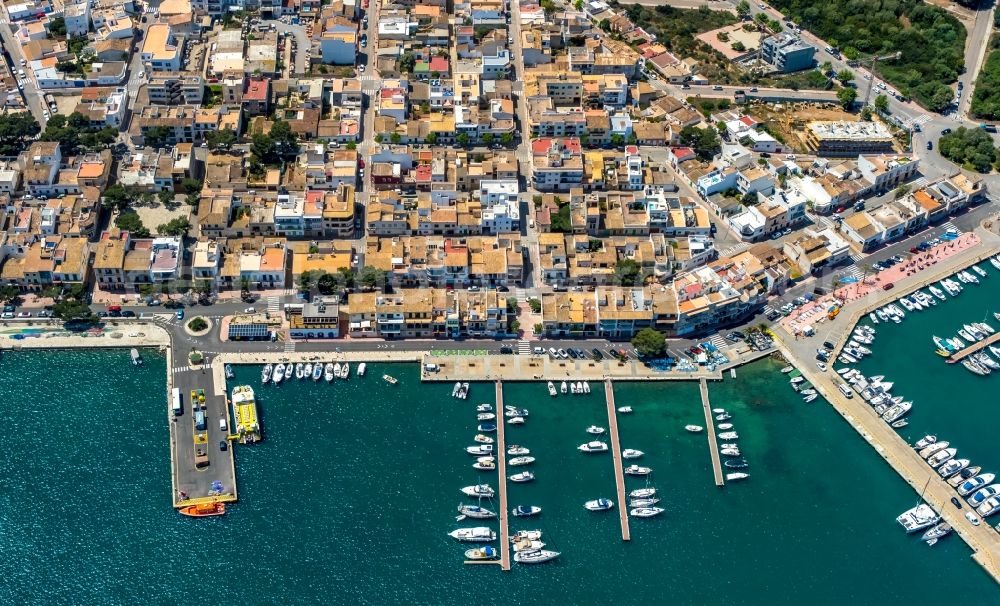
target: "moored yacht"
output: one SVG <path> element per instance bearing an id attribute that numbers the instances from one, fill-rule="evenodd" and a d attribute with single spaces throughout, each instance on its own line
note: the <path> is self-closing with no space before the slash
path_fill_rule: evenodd
<path id="1" fill-rule="evenodd" d="M 508 478 L 511 482 L 522 483 L 531 481 L 535 479 L 535 477 L 533 473 L 529 471 L 525 471 L 509 476 Z"/>
<path id="2" fill-rule="evenodd" d="M 963 497 L 969 495 L 983 486 L 987 485 L 993 481 L 996 475 L 992 473 L 985 473 L 965 481 L 957 489 L 958 493 Z"/>
<path id="3" fill-rule="evenodd" d="M 623 459 L 635 459 L 640 458 L 644 455 L 644 451 L 633 449 L 624 449 L 621 454 Z"/>
<path id="4" fill-rule="evenodd" d="M 521 551 L 514 553 L 514 561 L 523 564 L 535 564 L 547 562 L 554 559 L 560 555 L 560 552 L 553 551 L 542 549 L 536 549 L 538 550 Z"/>
<path id="5" fill-rule="evenodd" d="M 493 453 L 493 444 L 479 444 L 474 446 L 470 446 L 466 448 L 466 452 L 471 455 L 475 456 L 479 456 L 490 455 Z"/>
<path id="6" fill-rule="evenodd" d="M 535 458 L 530 456 L 521 456 L 512 458 L 507 461 L 507 465 L 513 467 L 529 465 L 535 461 Z"/>
<path id="7" fill-rule="evenodd" d="M 957 452 L 957 448 L 947 448 L 936 453 L 927 459 L 927 463 L 933 468 L 937 468 L 947 461 L 949 461 Z"/>
<path id="8" fill-rule="evenodd" d="M 510 445 L 507 450 L 508 455 L 512 455 L 517 456 L 530 454 L 530 450 L 524 447 L 516 445 Z"/>
<path id="9" fill-rule="evenodd" d="M 610 499 L 602 498 L 587 501 L 583 504 L 585 508 L 591 511 L 604 511 L 612 509 L 615 504 Z"/>
<path id="10" fill-rule="evenodd" d="M 272 378 L 273 384 L 280 384 L 285 377 L 285 371 L 286 367 L 284 363 L 278 363 L 274 368 Z"/>
<path id="11" fill-rule="evenodd" d="M 326 362 L 324 369 L 324 380 L 327 382 L 332 382 L 335 377 L 334 370 L 334 364 L 331 362 Z"/>
<path id="12" fill-rule="evenodd" d="M 469 560 L 493 560 L 500 557 L 500 552 L 496 549 L 490 546 L 482 546 L 484 547 L 473 548 L 465 551 L 465 557 Z"/>
<path id="13" fill-rule="evenodd" d="M 700 433 L 704 429 L 702 426 L 690 424 L 685 426 L 684 429 L 689 432 L 694 433 Z"/>
<path id="14" fill-rule="evenodd" d="M 578 450 L 588 453 L 606 452 L 608 449 L 607 443 L 599 441 L 592 441 L 578 446 Z"/>
<path id="15" fill-rule="evenodd" d="M 947 478 L 965 469 L 970 463 L 969 459 L 953 459 L 938 468 L 938 472 L 942 477 Z"/>
<path id="16" fill-rule="evenodd" d="M 952 529 L 950 525 L 944 522 L 942 522 L 929 529 L 921 536 L 921 540 L 927 541 L 945 536 L 950 533 Z"/>
<path id="17" fill-rule="evenodd" d="M 556 396 L 557 392 L 555 387 L 552 381 L 548 381 L 547 384 L 547 388 L 550 396 Z"/>
<path id="18" fill-rule="evenodd" d="M 912 533 L 932 525 L 938 522 L 940 518 L 936 512 L 926 503 L 922 503 L 904 512 L 897 517 L 897 521 L 903 526 L 907 533 Z"/>
<path id="19" fill-rule="evenodd" d="M 479 485 L 468 486 L 461 489 L 461 492 L 467 496 L 482 498 L 491 498 L 495 495 L 495 491 L 487 484 L 477 484 Z"/>
<path id="20" fill-rule="evenodd" d="M 665 509 L 657 507 L 640 507 L 631 509 L 629 513 L 632 517 L 643 518 L 647 518 L 654 517 L 662 513 Z"/>
<path id="21" fill-rule="evenodd" d="M 624 472 L 626 475 L 641 476 L 649 475 L 651 473 L 652 469 L 648 467 L 644 467 L 634 464 L 624 468 Z"/>
<path id="22" fill-rule="evenodd" d="M 993 484 L 979 489 L 965 500 L 973 507 L 977 507 L 991 497 L 1000 494 L 1000 484 Z"/>
<path id="23" fill-rule="evenodd" d="M 656 488 L 646 487 L 648 488 L 634 489 L 627 495 L 631 498 L 649 498 L 654 496 L 657 492 Z"/>
<path id="24" fill-rule="evenodd" d="M 541 507 L 532 505 L 517 505 L 511 512 L 514 517 L 529 517 L 537 515 L 541 513 Z"/>
<path id="25" fill-rule="evenodd" d="M 587 433 L 594 435 L 600 435 L 605 433 L 605 428 L 597 426 L 592 425 L 586 429 Z"/>
<path id="26" fill-rule="evenodd" d="M 270 381 L 273 370 L 273 365 L 269 363 L 263 367 L 261 380 L 264 385 Z"/>
<path id="27" fill-rule="evenodd" d="M 925 459 L 929 457 L 935 453 L 948 447 L 951 444 L 947 441 L 943 441 L 941 442 L 936 442 L 920 450 L 919 453 L 920 456 Z"/>
<path id="28" fill-rule="evenodd" d="M 965 481 L 978 475 L 981 470 L 981 466 L 970 466 L 948 479 L 947 482 L 951 487 L 957 487 Z"/>
<path id="29" fill-rule="evenodd" d="M 481 507 L 477 505 L 472 505 L 460 504 L 457 509 L 460 514 L 470 518 L 479 519 L 486 519 L 496 517 L 496 513 L 487 509 Z"/>
<path id="30" fill-rule="evenodd" d="M 449 536 L 461 542 L 493 542 L 496 538 L 496 533 L 488 527 L 474 527 L 472 528 L 459 528 L 449 533 Z"/>
<path id="31" fill-rule="evenodd" d="M 316 362 L 313 367 L 312 378 L 314 381 L 318 381 L 322 379 L 324 370 L 322 362 Z"/>

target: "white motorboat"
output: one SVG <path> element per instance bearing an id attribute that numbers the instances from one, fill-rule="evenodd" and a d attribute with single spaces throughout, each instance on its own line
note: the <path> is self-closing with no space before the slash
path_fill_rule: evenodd
<path id="1" fill-rule="evenodd" d="M 729 423 L 720 423 L 716 426 L 721 430 L 730 430 L 733 428 L 733 424 Z"/>
<path id="2" fill-rule="evenodd" d="M 648 467 L 644 467 L 634 464 L 624 468 L 624 472 L 626 475 L 639 476 L 643 476 L 651 474 L 652 469 Z"/>
<path id="3" fill-rule="evenodd" d="M 285 370 L 286 366 L 282 363 L 278 363 L 274 368 L 272 380 L 275 385 L 280 384 L 285 377 Z"/>
<path id="4" fill-rule="evenodd" d="M 346 362 L 345 362 L 342 367 L 341 378 L 344 379 L 348 379 L 350 374 L 350 364 Z"/>
<path id="5" fill-rule="evenodd" d="M 1000 270 L 1000 260 L 996 257 L 991 257 L 990 256 L 989 261 L 996 269 Z"/>
<path id="6" fill-rule="evenodd" d="M 926 459 L 935 453 L 948 447 L 951 444 L 947 441 L 943 441 L 939 442 L 936 442 L 920 450 L 919 454 L 922 458 Z"/>
<path id="7" fill-rule="evenodd" d="M 467 560 L 494 560 L 500 557 L 500 552 L 496 549 L 490 546 L 485 546 L 466 550 L 464 553 Z"/>
<path id="8" fill-rule="evenodd" d="M 516 555 L 519 552 L 535 551 L 543 549 L 547 545 L 543 542 L 538 540 L 512 540 L 512 544 L 511 546 Z"/>
<path id="9" fill-rule="evenodd" d="M 592 425 L 586 429 L 587 433 L 594 435 L 601 435 L 605 433 L 605 428 L 597 426 Z"/>
<path id="10" fill-rule="evenodd" d="M 940 466 L 938 469 L 938 474 L 945 478 L 949 477 L 959 472 L 968 467 L 970 460 L 968 459 L 954 459 L 953 459 Z"/>
<path id="11" fill-rule="evenodd" d="M 496 538 L 496 533 L 488 527 L 474 527 L 472 528 L 459 528 L 449 533 L 449 536 L 461 542 L 493 542 Z"/>
<path id="12" fill-rule="evenodd" d="M 303 370 L 303 378 L 311 378 L 313 373 L 313 365 L 311 362 L 305 364 Z"/>
<path id="13" fill-rule="evenodd" d="M 467 517 L 477 519 L 487 519 L 496 517 L 496 513 L 477 505 L 472 505 L 460 504 L 457 509 L 458 513 Z"/>
<path id="14" fill-rule="evenodd" d="M 592 441 L 587 443 L 579 445 L 578 450 L 583 452 L 590 453 L 605 452 L 609 449 L 607 443 L 599 441 Z"/>
<path id="15" fill-rule="evenodd" d="M 494 413 L 485 412 L 477 414 L 477 421 L 487 421 L 496 419 L 496 415 Z"/>
<path id="16" fill-rule="evenodd" d="M 313 367 L 312 378 L 314 381 L 318 381 L 322 379 L 324 370 L 322 362 L 316 362 Z"/>
<path id="17" fill-rule="evenodd" d="M 713 408 L 711 413 L 718 414 L 728 414 L 725 408 Z"/>
<path id="18" fill-rule="evenodd" d="M 494 450 L 494 449 L 492 444 L 479 444 L 474 446 L 470 446 L 466 448 L 466 452 L 471 455 L 475 456 L 479 456 L 492 455 Z"/>
<path id="19" fill-rule="evenodd" d="M 972 265 L 971 268 L 973 271 L 981 277 L 987 277 L 987 272 L 977 265 Z"/>
<path id="20" fill-rule="evenodd" d="M 492 412 L 493 408 L 492 404 L 488 403 L 481 403 L 476 407 L 477 412 Z"/>
<path id="21" fill-rule="evenodd" d="M 491 498 L 495 495 L 495 491 L 487 484 L 477 484 L 479 485 L 468 486 L 461 489 L 461 492 L 467 496 L 479 498 Z"/>
<path id="22" fill-rule="evenodd" d="M 728 432 L 723 432 L 718 434 L 718 439 L 729 440 L 734 440 L 739 438 L 738 433 L 734 431 L 730 431 Z"/>
<path id="23" fill-rule="evenodd" d="M 805 403 L 810 403 L 817 399 L 818 398 L 818 394 L 814 393 L 812 394 L 806 395 L 803 399 Z"/>
<path id="24" fill-rule="evenodd" d="M 989 497 L 983 504 L 976 508 L 976 512 L 982 517 L 988 517 L 1000 511 L 1000 498 L 996 497 Z"/>
<path id="25" fill-rule="evenodd" d="M 720 452 L 723 456 L 734 457 L 738 457 L 742 456 L 741 451 L 737 448 L 721 448 Z"/>
<path id="26" fill-rule="evenodd" d="M 957 487 L 969 479 L 974 477 L 979 474 L 981 470 L 981 466 L 970 466 L 948 479 L 947 482 L 951 487 Z"/>
<path id="27" fill-rule="evenodd" d="M 491 471 L 497 468 L 495 461 L 491 460 L 487 461 L 483 460 L 480 460 L 472 465 L 473 468 L 480 471 Z M 482 457 L 485 459 L 488 457 Z"/>
<path id="28" fill-rule="evenodd" d="M 358 376 L 361 377 L 365 376 L 367 366 L 365 362 L 363 362 L 359 364 L 357 372 Z"/>
<path id="29" fill-rule="evenodd" d="M 296 363 L 294 367 L 294 375 L 296 379 L 301 379 L 305 376 L 304 365 L 301 363 Z"/>
<path id="30" fill-rule="evenodd" d="M 273 365 L 269 363 L 264 366 L 262 370 L 262 374 L 261 378 L 262 384 L 266 384 L 270 381 L 273 371 Z"/>
<path id="31" fill-rule="evenodd" d="M 621 413 L 626 414 L 633 412 L 633 410 L 631 406 L 622 406 L 617 409 L 617 412 Z"/>
<path id="32" fill-rule="evenodd" d="M 583 391 L 586 395 L 591 393 L 591 389 L 589 385 L 589 382 L 585 381 L 582 383 Z"/>
<path id="33" fill-rule="evenodd" d="M 645 507 L 649 507 L 654 505 L 661 501 L 659 498 L 651 497 L 653 498 L 631 499 L 629 502 L 629 507 L 632 508 Z"/>
<path id="34" fill-rule="evenodd" d="M 623 459 L 635 459 L 640 458 L 644 455 L 644 451 L 633 449 L 624 449 L 621 454 Z"/>
<path id="35" fill-rule="evenodd" d="M 785 374 L 789 373 L 794 370 L 794 366 L 790 365 L 785 367 L 780 370 L 781 373 Z"/>
<path id="36" fill-rule="evenodd" d="M 515 517 L 529 517 L 537 515 L 541 513 L 541 507 L 530 505 L 527 506 L 523 505 L 519 505 L 512 509 L 511 514 Z"/>
<path id="37" fill-rule="evenodd" d="M 529 471 L 525 471 L 509 476 L 508 478 L 511 482 L 520 483 L 528 482 L 534 480 L 535 478 L 534 474 Z"/>
<path id="38" fill-rule="evenodd" d="M 579 393 L 575 382 L 572 382 L 568 385 L 570 385 L 570 393 L 575 394 Z"/>
<path id="39" fill-rule="evenodd" d="M 727 473 L 725 477 L 727 481 L 737 481 L 749 478 L 749 474 L 742 472 L 734 472 L 730 473 Z"/>
<path id="40" fill-rule="evenodd" d="M 937 539 L 947 535 L 952 531 L 952 527 L 948 524 L 943 522 L 936 525 L 921 536 L 921 540 L 928 541 Z"/>
<path id="41" fill-rule="evenodd" d="M 555 387 L 552 381 L 548 381 L 547 384 L 548 391 L 551 397 L 552 396 L 556 396 L 557 392 Z"/>
<path id="42" fill-rule="evenodd" d="M 507 461 L 507 465 L 513 467 L 529 465 L 535 461 L 535 458 L 530 456 L 521 456 L 512 458 Z"/>
<path id="43" fill-rule="evenodd" d="M 937 441 L 937 437 L 934 435 L 927 435 L 920 439 L 914 444 L 914 448 L 918 449 L 922 449 L 929 446 Z"/>
<path id="44" fill-rule="evenodd" d="M 957 452 L 957 448 L 948 448 L 934 454 L 928 458 L 927 463 L 933 468 L 937 468 L 954 457 Z"/>
<path id="45" fill-rule="evenodd" d="M 514 553 L 514 561 L 523 564 L 537 564 L 551 561 L 559 556 L 560 552 L 553 551 L 542 549 L 536 549 L 538 550 L 521 551 Z"/>
<path id="46" fill-rule="evenodd" d="M 334 364 L 330 362 L 325 364 L 324 371 L 324 380 L 327 382 L 332 382 L 335 377 L 334 368 L 335 370 Z"/>
<path id="47" fill-rule="evenodd" d="M 610 499 L 602 498 L 587 501 L 583 504 L 585 508 L 591 511 L 605 511 L 613 508 L 614 504 Z"/>
<path id="48" fill-rule="evenodd" d="M 801 376 L 797 376 L 792 378 L 789 382 L 794 385 L 795 384 L 803 382 L 805 379 Z"/>
<path id="49" fill-rule="evenodd" d="M 991 497 L 1000 494 L 1000 484 L 993 484 L 979 489 L 965 500 L 973 507 L 977 507 Z"/>
<path id="50" fill-rule="evenodd" d="M 495 439 L 491 437 L 484 434 L 478 434 L 474 437 L 474 441 L 483 444 L 493 444 Z"/>
<path id="51" fill-rule="evenodd" d="M 507 452 L 508 455 L 517 456 L 527 455 L 530 454 L 530 450 L 528 448 L 517 445 L 512 445 L 508 447 Z"/>
<path id="52" fill-rule="evenodd" d="M 520 530 L 511 534 L 509 538 L 510 542 L 513 543 L 521 541 L 538 541 L 542 536 L 542 530 Z"/>
<path id="53" fill-rule="evenodd" d="M 560 387 L 560 393 L 565 395 L 568 391 L 568 385 L 566 381 L 562 381 Z"/>
<path id="54" fill-rule="evenodd" d="M 945 300 L 946 298 L 945 293 L 935 286 L 931 285 L 931 286 L 927 287 L 933 296 L 940 300 Z"/>
<path id="55" fill-rule="evenodd" d="M 956 487 L 959 494 L 964 497 L 972 493 L 980 488 L 989 484 L 995 479 L 995 474 L 991 473 L 985 473 L 965 481 L 960 486 Z"/>
<path id="56" fill-rule="evenodd" d="M 655 488 L 647 487 L 648 488 L 635 489 L 630 492 L 628 496 L 631 498 L 650 498 L 654 496 L 657 491 Z"/>
<path id="57" fill-rule="evenodd" d="M 629 513 L 632 517 L 643 518 L 650 518 L 661 514 L 664 510 L 663 508 L 655 507 L 640 507 L 631 509 Z"/>
<path id="58" fill-rule="evenodd" d="M 896 520 L 903 526 L 907 533 L 912 533 L 937 523 L 940 518 L 936 512 L 927 504 L 922 503 L 904 512 Z"/>
<path id="59" fill-rule="evenodd" d="M 342 378 L 342 365 L 338 362 L 334 364 L 334 377 L 340 379 L 338 378 Z"/>
<path id="60" fill-rule="evenodd" d="M 685 430 L 692 433 L 701 433 L 704 429 L 702 426 L 690 424 L 684 427 Z"/>

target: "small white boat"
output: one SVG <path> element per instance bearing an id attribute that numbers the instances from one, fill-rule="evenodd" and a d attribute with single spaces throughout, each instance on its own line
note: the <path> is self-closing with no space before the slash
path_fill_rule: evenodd
<path id="1" fill-rule="evenodd" d="M 448 535 L 461 542 L 490 542 L 496 540 L 496 533 L 488 527 L 475 527 L 473 528 L 461 528 L 453 531 Z"/>
<path id="2" fill-rule="evenodd" d="M 338 362 L 334 364 L 334 377 L 340 379 L 338 378 L 342 378 L 342 365 Z"/>
<path id="3" fill-rule="evenodd" d="M 294 367 L 294 375 L 296 379 L 301 379 L 304 377 L 305 373 L 304 365 L 301 363 L 296 363 Z"/>
<path id="4" fill-rule="evenodd" d="M 633 410 L 631 406 L 622 406 L 617 409 L 617 412 L 621 413 L 626 414 L 633 412 Z"/>
<path id="5" fill-rule="evenodd" d="M 481 444 L 483 443 L 474 446 L 470 446 L 465 449 L 468 454 L 475 456 L 479 456 L 492 455 L 494 451 L 494 448 L 492 444 Z"/>
<path id="6" fill-rule="evenodd" d="M 517 445 L 510 445 L 507 450 L 507 454 L 515 456 L 526 455 L 530 454 L 530 449 Z"/>
<path id="7" fill-rule="evenodd" d="M 327 382 L 332 382 L 335 377 L 334 370 L 334 364 L 329 362 L 325 364 L 324 371 L 324 380 Z"/>
<path id="8" fill-rule="evenodd" d="M 805 403 L 810 403 L 816 399 L 818 398 L 818 394 L 814 393 L 812 394 L 806 395 L 803 399 Z"/>
<path id="9" fill-rule="evenodd" d="M 568 385 L 566 381 L 562 381 L 560 387 L 560 394 L 564 394 L 568 393 Z"/>
<path id="10" fill-rule="evenodd" d="M 496 517 L 496 513 L 487 509 L 481 507 L 477 505 L 472 505 L 460 504 L 457 509 L 458 513 L 469 518 L 480 519 L 487 519 Z"/>
<path id="11" fill-rule="evenodd" d="M 918 449 L 922 449 L 929 446 L 937 441 L 937 437 L 934 435 L 927 435 L 920 439 L 914 444 L 914 448 Z"/>
<path id="12" fill-rule="evenodd" d="M 322 362 L 317 362 L 314 366 L 312 376 L 313 381 L 319 381 L 323 376 L 324 370 Z"/>
<path id="13" fill-rule="evenodd" d="M 477 406 L 477 412 L 492 412 L 493 408 L 492 404 L 488 403 L 483 403 L 478 405 Z"/>
<path id="14" fill-rule="evenodd" d="M 636 489 L 631 491 L 628 496 L 631 498 L 648 498 L 652 497 L 656 494 L 657 490 L 655 488 L 647 487 L 648 488 Z"/>
<path id="15" fill-rule="evenodd" d="M 496 549 L 490 546 L 485 546 L 467 550 L 464 552 L 467 560 L 494 560 L 500 557 L 500 552 Z"/>
<path id="16" fill-rule="evenodd" d="M 583 388 L 583 392 L 586 394 L 590 394 L 591 393 L 591 389 L 589 385 L 589 382 L 584 381 L 582 384 Z"/>
<path id="17" fill-rule="evenodd" d="M 692 425 L 687 425 L 683 428 L 687 431 L 693 433 L 698 433 L 703 431 L 705 429 L 701 426 L 697 425 L 690 424 Z"/>
<path id="18" fill-rule="evenodd" d="M 592 425 L 586 429 L 587 433 L 594 435 L 600 435 L 605 433 L 605 428 L 597 426 Z"/>
<path id="19" fill-rule="evenodd" d="M 741 472 L 735 472 L 731 473 L 726 473 L 726 481 L 736 481 L 745 479 L 749 478 L 749 474 Z"/>
<path id="20" fill-rule="evenodd" d="M 453 385 L 452 397 L 457 398 L 459 393 L 461 389 L 461 382 L 455 382 L 454 387 Z M 339 362 L 338 364 L 338 375 L 339 373 Z"/>
<path id="21" fill-rule="evenodd" d="M 729 430 L 733 428 L 733 425 L 730 423 L 720 423 L 716 426 L 721 430 Z"/>
<path id="22" fill-rule="evenodd" d="M 650 507 L 661 501 L 659 500 L 661 499 L 653 497 L 654 498 L 633 499 L 629 501 L 629 508 Z"/>
<path id="23" fill-rule="evenodd" d="M 781 373 L 785 374 L 789 373 L 794 370 L 794 366 L 789 365 L 785 367 L 780 370 Z"/>
<path id="24" fill-rule="evenodd" d="M 556 396 L 557 392 L 555 387 L 552 381 L 548 381 L 547 384 L 548 391 L 551 397 L 552 396 Z"/>
<path id="25" fill-rule="evenodd" d="M 717 435 L 719 439 L 729 440 L 732 439 L 734 440 L 739 438 L 737 432 L 731 431 L 727 432 L 723 432 Z"/>
<path id="26" fill-rule="evenodd" d="M 509 418 L 507 421 L 508 424 L 515 425 L 524 424 L 525 422 L 525 418 L 520 416 L 514 416 L 516 417 Z"/>
<path id="27" fill-rule="evenodd" d="M 535 478 L 534 474 L 529 471 L 526 471 L 511 475 L 508 478 L 511 482 L 520 483 L 528 482 L 534 480 Z"/>
<path id="28" fill-rule="evenodd" d="M 521 456 L 519 457 L 515 457 L 507 461 L 507 465 L 513 467 L 529 465 L 535 461 L 535 458 L 530 456 Z"/>
<path id="29" fill-rule="evenodd" d="M 483 444 L 493 444 L 495 439 L 491 437 L 484 434 L 477 434 L 474 438 L 475 442 Z"/>
<path id="30" fill-rule="evenodd" d="M 665 509 L 657 507 L 640 507 L 629 510 L 632 517 L 643 518 L 647 518 L 654 517 L 662 513 Z"/>
<path id="31" fill-rule="evenodd" d="M 727 411 L 723 408 L 714 408 L 713 407 L 712 412 L 716 414 L 727 414 Z"/>
<path id="32" fill-rule="evenodd" d="M 605 442 L 597 441 L 592 441 L 587 443 L 586 443 L 579 446 L 577 449 L 583 452 L 590 453 L 605 452 L 608 450 L 608 446 Z"/>
<path id="33" fill-rule="evenodd" d="M 803 382 L 805 379 L 801 376 L 797 376 L 790 379 L 790 383 L 794 385 L 795 384 Z"/>
<path id="34" fill-rule="evenodd" d="M 285 369 L 286 367 L 284 363 L 278 363 L 274 368 L 273 373 L 272 380 L 275 385 L 280 384 L 285 377 Z"/>
<path id="35" fill-rule="evenodd" d="M 621 454 L 623 459 L 635 459 L 640 458 L 644 455 L 644 451 L 633 449 L 624 449 Z"/>
<path id="36" fill-rule="evenodd" d="M 602 498 L 587 501 L 583 504 L 585 508 L 591 511 L 605 511 L 613 508 L 614 504 L 610 499 Z"/>
<path id="37" fill-rule="evenodd" d="M 350 374 L 350 364 L 346 362 L 345 362 L 342 367 L 341 376 L 342 379 L 348 379 Z"/>
<path id="38" fill-rule="evenodd" d="M 359 364 L 357 373 L 359 377 L 363 377 L 365 375 L 366 371 L 366 364 L 367 363 L 363 362 Z"/>
<path id="39" fill-rule="evenodd" d="M 644 467 L 637 465 L 631 465 L 624 468 L 624 472 L 626 475 L 641 476 L 649 475 L 651 473 L 652 469 L 648 467 Z"/>
<path id="40" fill-rule="evenodd" d="M 471 466 L 475 469 L 482 471 L 491 471 L 496 469 L 496 463 L 491 460 L 487 461 L 478 461 Z"/>
<path id="41" fill-rule="evenodd" d="M 496 415 L 493 413 L 486 412 L 482 413 L 477 413 L 477 421 L 487 421 L 496 419 Z"/>
<path id="42" fill-rule="evenodd" d="M 511 534 L 509 538 L 510 542 L 513 543 L 521 541 L 536 541 L 540 539 L 542 535 L 542 530 L 520 530 Z"/>
<path id="43" fill-rule="evenodd" d="M 264 366 L 262 370 L 262 374 L 261 378 L 262 384 L 266 384 L 270 381 L 273 370 L 273 365 L 269 363 Z"/>

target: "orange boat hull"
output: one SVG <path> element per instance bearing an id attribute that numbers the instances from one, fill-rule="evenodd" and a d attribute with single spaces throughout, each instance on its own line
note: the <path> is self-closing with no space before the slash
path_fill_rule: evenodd
<path id="1" fill-rule="evenodd" d="M 225 503 L 212 503 L 210 504 L 203 504 L 184 507 L 179 510 L 181 514 L 191 517 L 204 517 L 224 515 L 225 513 Z"/>

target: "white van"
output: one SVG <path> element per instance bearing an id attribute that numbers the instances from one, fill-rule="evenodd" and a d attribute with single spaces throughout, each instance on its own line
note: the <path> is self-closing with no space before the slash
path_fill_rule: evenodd
<path id="1" fill-rule="evenodd" d="M 226 418 L 224 417 L 223 417 L 219 419 L 219 429 L 224 432 L 228 431 Z"/>
<path id="2" fill-rule="evenodd" d="M 853 396 L 853 392 L 851 388 L 847 383 L 842 382 L 837 386 L 847 399 L 851 399 Z"/>

